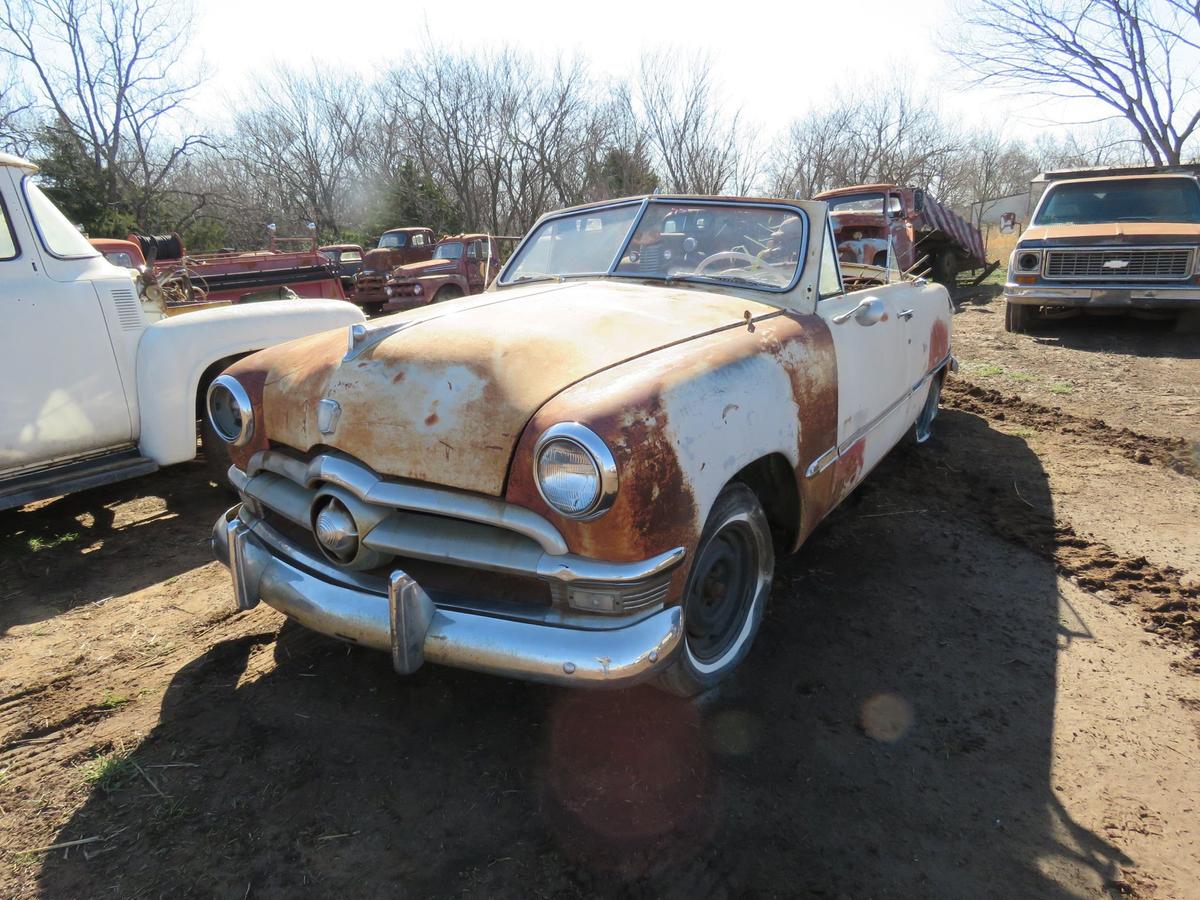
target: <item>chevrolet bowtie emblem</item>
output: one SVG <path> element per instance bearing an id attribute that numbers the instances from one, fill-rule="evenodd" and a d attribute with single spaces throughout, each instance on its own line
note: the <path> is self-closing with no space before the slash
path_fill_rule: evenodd
<path id="1" fill-rule="evenodd" d="M 332 434 L 336 428 L 341 411 L 339 403 L 335 400 L 326 398 L 319 401 L 317 405 L 317 423 L 320 433 L 324 435 Z"/>
<path id="2" fill-rule="evenodd" d="M 1111 259 L 1103 262 L 1103 267 L 1107 269 L 1121 269 L 1126 268 L 1129 264 L 1129 260 L 1121 259 Z"/>

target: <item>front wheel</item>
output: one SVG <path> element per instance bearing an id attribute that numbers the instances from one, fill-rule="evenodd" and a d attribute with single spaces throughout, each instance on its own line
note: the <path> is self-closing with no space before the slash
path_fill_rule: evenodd
<path id="1" fill-rule="evenodd" d="M 918 444 L 926 442 L 932 435 L 932 428 L 940 407 L 940 396 L 945 375 L 944 370 L 934 375 L 930 383 L 926 399 L 911 433 L 912 441 Z"/>
<path id="2" fill-rule="evenodd" d="M 672 666 L 658 677 L 658 687 L 681 696 L 692 696 L 709 689 L 727 677 L 746 656 L 759 627 L 771 585 L 774 568 L 774 549 L 768 521 L 757 496 L 746 484 L 733 483 L 725 487 L 716 500 L 706 522 L 685 587 L 682 615 L 684 642 Z"/>
<path id="3" fill-rule="evenodd" d="M 1005 312 L 1004 327 L 1007 332 L 1014 333 L 1024 333 L 1030 325 L 1034 314 L 1034 307 L 1015 304 L 1010 301 L 1005 302 Z"/>

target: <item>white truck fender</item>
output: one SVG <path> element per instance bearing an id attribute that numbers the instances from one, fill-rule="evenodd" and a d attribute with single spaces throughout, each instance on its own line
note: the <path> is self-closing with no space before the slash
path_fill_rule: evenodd
<path id="1" fill-rule="evenodd" d="M 365 321 L 360 308 L 342 300 L 280 300 L 229 306 L 193 312 L 161 320 L 145 328 L 138 345 L 136 369 L 140 420 L 140 453 L 163 466 L 193 459 L 196 454 L 196 399 L 200 380 L 206 369 L 219 360 L 256 351 L 285 341 Z"/>

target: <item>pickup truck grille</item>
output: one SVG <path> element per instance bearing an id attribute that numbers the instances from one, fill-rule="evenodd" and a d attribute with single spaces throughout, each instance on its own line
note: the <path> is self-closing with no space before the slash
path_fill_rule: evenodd
<path id="1" fill-rule="evenodd" d="M 1047 251 L 1044 272 L 1047 279 L 1078 279 L 1115 281 L 1164 280 L 1187 278 L 1192 272 L 1193 248 L 1152 248 L 1140 249 L 1115 247 L 1107 248 L 1054 249 Z"/>

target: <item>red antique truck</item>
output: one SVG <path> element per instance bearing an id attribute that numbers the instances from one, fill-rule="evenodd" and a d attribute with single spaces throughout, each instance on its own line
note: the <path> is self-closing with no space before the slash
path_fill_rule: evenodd
<path id="1" fill-rule="evenodd" d="M 986 266 L 982 237 L 978 229 L 921 189 L 890 184 L 871 184 L 840 188 L 816 194 L 814 199 L 828 202 L 841 261 L 880 266 L 887 266 L 889 238 L 896 254 L 895 263 L 900 270 L 917 274 L 930 271 L 937 282 L 952 286 L 961 270 L 977 269 Z"/>
<path id="2" fill-rule="evenodd" d="M 432 231 L 425 227 L 405 227 L 388 230 L 381 235 L 378 246 L 364 254 L 361 270 L 356 277 L 353 301 L 370 313 L 379 312 L 388 298 L 385 293 L 385 281 L 397 266 L 430 259 L 436 242 Z"/>
<path id="3" fill-rule="evenodd" d="M 315 238 L 275 238 L 273 231 L 268 249 L 257 251 L 189 254 L 178 234 L 151 236 L 130 234 L 126 240 L 94 239 L 90 242 L 113 264 L 142 271 L 148 297 L 159 296 L 168 315 L 215 305 L 294 297 L 345 299 L 337 271 L 327 258 L 317 251 Z"/>
<path id="4" fill-rule="evenodd" d="M 432 259 L 397 267 L 386 281 L 385 292 L 387 301 L 383 308 L 384 312 L 396 312 L 482 292 L 498 272 L 501 263 L 497 239 L 487 234 L 476 233 L 446 236 L 434 247 Z"/>

